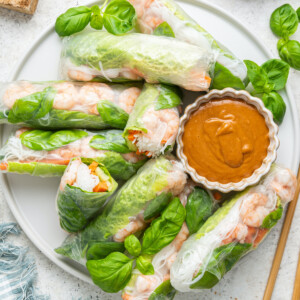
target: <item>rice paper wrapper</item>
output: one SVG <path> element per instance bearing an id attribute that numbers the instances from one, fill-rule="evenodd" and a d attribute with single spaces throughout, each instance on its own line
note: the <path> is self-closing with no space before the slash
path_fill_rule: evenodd
<path id="1" fill-rule="evenodd" d="M 68 184 L 64 184 L 63 190 L 62 187 L 65 180 L 66 180 L 64 175 L 63 176 L 56 200 L 56 207 L 60 220 L 60 224 L 63 229 L 69 232 L 76 232 L 83 229 L 97 213 L 100 213 L 103 209 L 107 199 L 114 193 L 118 185 L 103 165 L 98 165 L 98 166 L 108 178 L 109 186 L 109 191 L 103 192 L 90 192 L 78 187 Z M 64 174 L 70 172 L 70 168 L 74 159 L 72 159 Z M 78 172 L 77 176 L 85 175 Z M 86 165 L 90 165 L 90 163 L 85 163 Z M 92 162 L 96 162 L 93 159 Z"/>
<path id="2" fill-rule="evenodd" d="M 196 289 L 209 289 L 219 282 L 224 275 L 246 254 L 256 248 L 266 236 L 272 227 L 275 226 L 282 215 L 284 205 L 288 202 L 292 200 L 296 186 L 296 179 L 290 170 L 273 165 L 271 171 L 261 180 L 259 184 L 244 191 L 239 193 L 217 210 L 215 214 L 208 219 L 198 232 L 192 235 L 183 245 L 176 259 L 171 268 L 171 284 L 178 290 L 183 292 L 192 291 Z"/>
<path id="3" fill-rule="evenodd" d="M 0 83 L 0 124 L 14 124 L 25 125 L 36 128 L 47 129 L 77 128 L 94 129 L 96 130 L 108 128 L 114 128 L 123 129 L 127 122 L 129 115 L 138 96 L 141 90 L 141 84 L 127 84 L 123 85 L 117 84 L 91 83 L 78 83 L 63 81 L 40 82 L 20 81 L 6 83 Z"/>
<path id="4" fill-rule="evenodd" d="M 143 212 L 147 205 L 158 195 L 163 192 L 171 192 L 174 196 L 179 194 L 183 190 L 187 177 L 182 168 L 181 164 L 175 161 L 170 160 L 163 156 L 158 158 L 149 160 L 138 172 L 138 173 L 125 183 L 117 193 L 112 197 L 101 215 L 97 217 L 79 234 L 69 236 L 60 247 L 55 250 L 56 252 L 79 262 L 85 263 L 86 250 L 97 243 L 106 242 L 123 242 L 126 237 L 131 234 L 137 233 L 146 228 L 147 224 L 143 218 Z"/>
<path id="5" fill-rule="evenodd" d="M 209 73 L 213 67 L 213 56 L 211 52 L 172 38 L 161 36 L 149 36 L 137 33 L 132 33 L 120 36 L 116 36 L 104 31 L 100 31 L 94 32 L 86 31 L 66 38 L 64 37 L 60 68 L 62 78 L 80 81 L 135 81 L 144 79 L 149 83 L 164 83 L 177 85 L 188 90 L 199 91 L 203 91 L 208 90 L 210 83 L 210 78 Z"/>

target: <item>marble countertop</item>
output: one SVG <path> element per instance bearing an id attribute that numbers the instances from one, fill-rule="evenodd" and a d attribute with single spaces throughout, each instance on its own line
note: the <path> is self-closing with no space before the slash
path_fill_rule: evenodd
<path id="1" fill-rule="evenodd" d="M 5 81 L 10 75 L 19 58 L 46 27 L 50 26 L 57 16 L 68 8 L 77 5 L 85 5 L 88 1 L 82 0 L 39 0 L 36 13 L 31 16 L 0 8 L 0 81 Z M 37 286 L 42 293 L 50 294 L 51 299 L 60 299 L 64 300 L 75 299 L 101 299 L 103 295 L 96 286 L 92 286 L 80 280 L 65 272 L 50 261 L 36 248 L 24 234 L 14 242 L 29 247 L 29 251 L 35 256 L 38 272 Z M 210 0 L 209 2 L 220 6 L 245 24 L 272 52 L 274 56 L 278 56 L 276 46 L 277 39 L 269 29 L 269 18 L 274 9 L 287 2 L 282 0 Z M 279 300 L 285 300 L 291 298 L 300 245 L 300 204 L 298 203 L 278 277 L 272 299 Z M 271 233 L 265 243 L 250 256 L 254 255 L 257 259 L 257 263 L 264 264 L 269 268 L 274 254 L 280 231 L 280 223 Z M 245 288 L 244 284 L 234 287 L 230 292 L 226 287 L 230 282 L 230 276 L 225 276 L 222 288 L 217 292 L 205 293 L 205 299 L 235 299 L 235 290 Z M 289 82 L 296 100 L 299 113 L 300 115 L 300 72 L 290 69 Z M 261 299 L 266 283 L 267 277 L 258 275 L 248 279 L 260 282 L 254 286 L 260 286 L 260 291 L 245 290 L 245 299 Z M 0 191 L 0 223 L 15 220 L 5 201 L 2 191 Z M 260 257 L 267 250 L 270 254 L 269 260 L 265 262 Z M 299 5 L 299 0 L 290 0 L 289 3 L 296 9 Z M 201 295 L 193 294 L 185 298 L 192 299 L 199 299 Z M 300 28 L 293 38 L 300 40 Z M 111 296 L 111 299 L 120 299 L 115 296 Z M 265 273 L 269 272 L 268 268 Z"/>

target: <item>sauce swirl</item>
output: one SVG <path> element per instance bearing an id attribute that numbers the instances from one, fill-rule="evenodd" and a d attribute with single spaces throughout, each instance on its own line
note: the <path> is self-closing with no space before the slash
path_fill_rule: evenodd
<path id="1" fill-rule="evenodd" d="M 199 175 L 204 177 L 211 181 L 223 183 L 237 182 L 252 175 L 254 171 L 260 167 L 267 154 L 267 150 L 270 142 L 269 137 L 269 131 L 264 118 L 255 107 L 241 100 L 227 98 L 225 99 L 218 99 L 205 103 L 192 115 L 185 125 L 183 137 L 183 151 L 187 158 L 189 165 L 196 170 Z"/>

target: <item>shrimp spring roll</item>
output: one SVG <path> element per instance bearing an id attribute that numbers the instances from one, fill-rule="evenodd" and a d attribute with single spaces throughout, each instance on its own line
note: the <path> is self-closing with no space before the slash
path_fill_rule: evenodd
<path id="1" fill-rule="evenodd" d="M 26 128 L 22 128 L 9 138 L 7 142 L 0 151 L 0 170 L 4 172 L 27 174 L 44 177 L 58 176 L 62 176 L 71 158 L 78 157 L 84 158 L 84 162 L 91 162 L 93 159 L 100 163 L 104 164 L 112 176 L 116 179 L 128 180 L 145 162 L 146 157 L 142 155 L 138 155 L 128 149 L 121 130 L 105 130 L 97 132 L 91 132 L 77 129 L 54 131 L 34 130 Z"/>
<path id="2" fill-rule="evenodd" d="M 179 197 L 181 202 L 186 207 L 186 221 L 183 225 L 179 233 L 171 243 L 156 254 L 152 256 L 152 264 L 154 268 L 154 275 L 143 275 L 138 269 L 134 269 L 133 274 L 128 284 L 123 291 L 122 296 L 123 300 L 129 300 L 168 299 L 170 300 L 174 298 L 176 292 L 170 283 L 170 268 L 176 257 L 179 250 L 184 242 L 194 230 L 194 228 L 199 229 L 213 212 L 215 205 L 212 197 L 204 190 L 199 187 L 195 187 L 195 183 L 190 180 Z M 187 221 L 189 225 L 187 226 Z"/>
<path id="3" fill-rule="evenodd" d="M 268 175 L 257 185 L 237 194 L 232 199 L 227 201 L 214 215 L 209 218 L 201 228 L 184 243 L 171 268 L 171 283 L 174 288 L 183 292 L 191 291 L 197 289 L 209 289 L 219 282 L 226 272 L 230 270 L 244 255 L 253 250 L 259 245 L 271 229 L 278 221 L 281 218 L 285 204 L 292 200 L 296 186 L 296 179 L 289 169 L 282 168 L 274 165 Z"/>
<path id="4" fill-rule="evenodd" d="M 181 7 L 173 0 L 128 0 L 135 8 L 137 15 L 137 20 L 139 29 L 142 33 L 153 34 L 156 28 L 165 22 L 171 27 L 176 39 L 195 45 L 212 53 L 213 53 L 216 61 L 213 80 L 212 84 L 212 88 L 222 89 L 226 87 L 232 87 L 238 89 L 245 89 L 244 84 L 247 84 L 247 69 L 243 62 L 223 46 L 217 43 L 215 39 L 193 19 L 183 11 Z"/>
<path id="5" fill-rule="evenodd" d="M 138 153 L 146 153 L 147 156 L 157 156 L 163 153 L 167 150 L 172 150 L 175 141 L 179 126 L 179 114 L 177 106 L 181 103 L 179 95 L 173 87 L 162 85 L 157 85 L 145 84 L 141 94 L 138 98 L 124 131 L 124 137 L 126 140 L 128 147 L 133 151 L 138 151 Z"/>
<path id="6" fill-rule="evenodd" d="M 107 198 L 111 196 L 117 187 L 117 184 L 111 176 L 105 167 L 94 160 L 91 162 L 84 162 L 81 158 L 77 157 L 70 161 L 70 162 L 62 177 L 56 201 L 57 208 L 60 219 L 60 224 L 63 229 L 69 232 L 76 232 L 84 228 L 95 214 L 100 212 L 103 208 Z"/>
<path id="7" fill-rule="evenodd" d="M 164 83 L 178 85 L 188 90 L 197 91 L 204 91 L 208 90 L 211 81 L 209 73 L 213 63 L 213 55 L 209 52 L 196 46 L 172 38 L 161 36 L 149 36 L 138 33 L 134 33 L 118 36 L 102 31 L 95 32 L 83 32 L 70 37 L 64 38 L 61 61 L 61 78 L 81 81 L 126 81 L 131 80 L 135 81 L 144 79 L 149 83 Z"/>
<path id="8" fill-rule="evenodd" d="M 101 215 L 97 217 L 80 233 L 76 235 L 70 235 L 64 242 L 61 247 L 57 248 L 56 252 L 79 262 L 85 263 L 85 255 L 89 259 L 97 253 L 104 253 L 107 255 L 120 247 L 122 249 L 123 242 L 127 236 L 137 233 L 146 228 L 149 219 L 144 215 L 144 211 L 150 211 L 146 208 L 152 204 L 158 196 L 170 193 L 175 196 L 181 193 L 185 185 L 187 177 L 180 163 L 174 160 L 170 160 L 163 156 L 158 158 L 149 160 L 138 172 L 138 173 L 125 183 L 117 193 L 112 197 Z M 154 209 L 151 205 L 153 216 L 161 206 L 155 206 Z"/>
<path id="9" fill-rule="evenodd" d="M 61 81 L 47 82 L 16 81 L 11 83 L 0 83 L 0 124 L 4 123 L 28 125 L 32 127 L 44 129 L 81 128 L 90 129 L 97 129 L 114 128 L 123 129 L 127 123 L 128 117 L 141 90 L 140 85 L 128 84 L 83 83 L 65 82 Z"/>

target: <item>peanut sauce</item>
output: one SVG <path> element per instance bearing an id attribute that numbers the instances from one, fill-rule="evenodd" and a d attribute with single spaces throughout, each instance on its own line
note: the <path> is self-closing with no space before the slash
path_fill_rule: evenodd
<path id="1" fill-rule="evenodd" d="M 192 115 L 185 125 L 183 137 L 183 151 L 187 158 L 189 165 L 196 170 L 199 175 L 204 177 L 211 181 L 223 183 L 237 182 L 252 175 L 254 171 L 260 167 L 267 154 L 267 150 L 270 142 L 269 137 L 269 131 L 264 118 L 255 107 L 241 100 L 227 98 L 215 100 L 205 103 Z"/>

